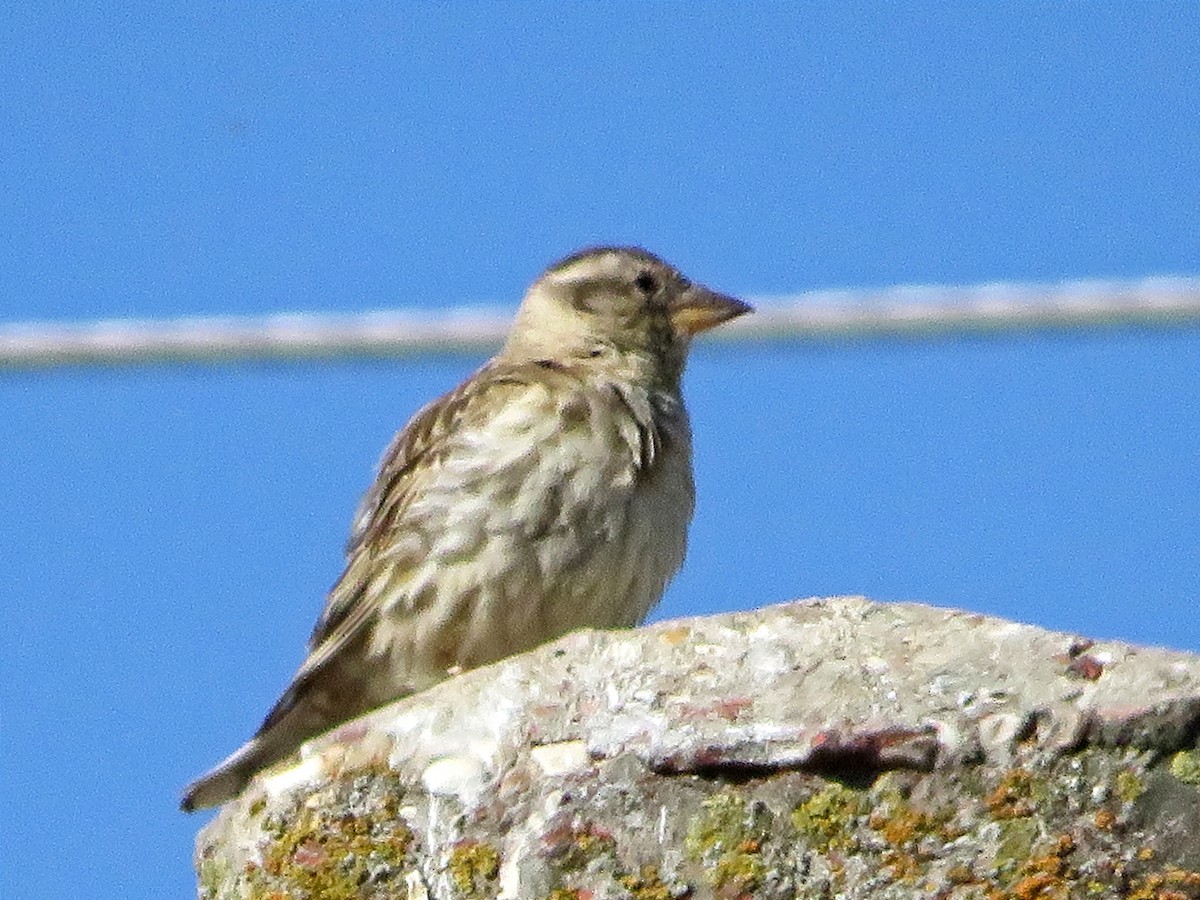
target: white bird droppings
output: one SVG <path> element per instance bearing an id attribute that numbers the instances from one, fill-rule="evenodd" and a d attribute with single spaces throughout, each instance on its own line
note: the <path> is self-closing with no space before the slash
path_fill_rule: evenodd
<path id="1" fill-rule="evenodd" d="M 585 742 L 581 740 L 574 740 L 533 747 L 530 752 L 530 757 L 538 766 L 544 775 L 552 777 L 592 769 L 592 762 Z"/>
<path id="2" fill-rule="evenodd" d="M 440 758 L 429 764 L 422 774 L 422 783 L 429 793 L 435 796 L 454 797 L 465 805 L 470 805 L 482 790 L 486 781 L 487 771 L 482 761 L 476 757 L 455 756 Z"/>

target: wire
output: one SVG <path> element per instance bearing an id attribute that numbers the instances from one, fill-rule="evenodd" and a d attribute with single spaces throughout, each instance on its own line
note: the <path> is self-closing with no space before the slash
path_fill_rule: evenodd
<path id="1" fill-rule="evenodd" d="M 283 314 L 260 317 L 198 317 L 160 320 L 118 319 L 79 323 L 34 322 L 0 325 L 0 369 L 8 371 L 91 365 L 125 366 L 164 363 L 400 356 L 490 351 L 500 344 L 511 322 L 512 310 L 477 306 L 436 313 L 389 311 L 354 314 Z M 751 299 L 758 311 L 713 333 L 725 342 L 799 341 L 804 342 L 897 338 L 927 338 L 972 334 L 1091 329 L 1128 325 L 1148 327 L 1192 327 L 1200 325 L 1200 277 L 1161 277 L 1132 280 L 1069 281 L 1052 284 L 997 283 L 974 286 L 917 286 L 870 290 L 815 291 L 793 295 Z"/>

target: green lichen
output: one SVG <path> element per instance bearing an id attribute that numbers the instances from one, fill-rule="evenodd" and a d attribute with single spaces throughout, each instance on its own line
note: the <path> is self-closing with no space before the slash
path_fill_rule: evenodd
<path id="1" fill-rule="evenodd" d="M 691 822 L 685 840 L 685 850 L 690 858 L 704 866 L 708 881 L 719 890 L 737 893 L 751 893 L 761 885 L 767 873 L 767 867 L 761 857 L 762 845 L 769 831 L 765 807 L 748 805 L 743 797 L 731 790 L 708 797 L 702 804 L 701 813 Z"/>
<path id="2" fill-rule="evenodd" d="M 738 895 L 752 892 L 761 886 L 767 874 L 767 866 L 759 855 L 759 848 L 756 844 L 751 850 L 723 855 L 711 873 L 711 882 L 718 890 L 731 889 Z"/>
<path id="3" fill-rule="evenodd" d="M 836 782 L 831 782 L 821 790 L 794 809 L 790 818 L 793 826 L 814 848 L 823 853 L 833 850 L 850 850 L 857 844 L 853 828 L 855 818 L 864 813 L 866 805 L 861 794 Z"/>
<path id="4" fill-rule="evenodd" d="M 618 881 L 625 890 L 632 896 L 633 900 L 671 900 L 675 895 L 671 888 L 662 879 L 658 871 L 655 867 L 647 865 L 642 867 L 638 874 L 626 874 L 619 877 Z"/>
<path id="5" fill-rule="evenodd" d="M 200 861 L 198 868 L 198 878 L 199 894 L 202 900 L 211 900 L 221 895 L 230 873 L 228 865 L 223 859 L 205 858 Z"/>
<path id="6" fill-rule="evenodd" d="M 306 811 L 297 820 L 278 832 L 274 841 L 263 849 L 263 873 L 301 891 L 305 896 L 327 900 L 355 900 L 363 896 L 363 885 L 369 880 L 375 882 L 392 879 L 401 873 L 412 835 L 402 824 L 378 831 L 368 822 L 356 817 L 327 819 L 319 814 Z"/>
<path id="7" fill-rule="evenodd" d="M 398 814 L 399 796 L 392 790 L 390 773 L 365 772 L 343 783 L 341 790 L 348 795 L 339 802 L 313 809 L 300 803 L 286 813 L 265 818 L 261 827 L 268 840 L 260 847 L 261 865 L 249 865 L 245 874 L 250 900 L 285 896 L 297 900 L 359 900 L 364 897 L 387 894 L 389 884 L 393 885 L 411 865 L 407 853 L 414 837 Z M 350 803 L 347 798 L 352 795 L 371 798 Z"/>
<path id="8" fill-rule="evenodd" d="M 1136 774 L 1128 770 L 1123 770 L 1115 777 L 1115 790 L 1118 797 L 1125 803 L 1132 803 L 1139 798 L 1145 789 L 1142 779 Z"/>
<path id="9" fill-rule="evenodd" d="M 580 871 L 585 869 L 596 860 L 605 857 L 616 857 L 616 843 L 612 835 L 602 830 L 587 825 L 562 831 L 555 837 L 552 855 L 556 858 L 559 868 L 565 871 Z"/>
<path id="10" fill-rule="evenodd" d="M 649 851 L 639 845 L 617 851 L 615 838 L 599 824 L 566 817 L 541 838 L 537 851 L 555 874 L 541 886 L 540 900 L 585 900 L 591 894 L 637 900 L 667 900 L 693 894 L 740 900 L 782 888 L 794 897 L 942 897 L 946 900 L 1074 900 L 1109 897 L 1131 900 L 1200 900 L 1200 874 L 1194 872 L 1194 847 L 1174 819 L 1162 820 L 1155 808 L 1132 810 L 1128 805 L 1167 778 L 1168 800 L 1194 795 L 1200 748 L 1169 756 L 1158 769 L 1154 753 L 1125 749 L 1089 748 L 1049 760 L 1019 756 L 1001 772 L 985 765 L 958 771 L 884 773 L 868 788 L 856 790 L 811 773 L 790 774 L 773 786 L 756 782 L 719 785 L 682 823 L 686 860 L 677 870 L 640 865 Z M 323 819 L 298 804 L 255 820 L 264 837 L 252 864 L 215 846 L 198 860 L 202 899 L 315 900 L 319 897 L 375 899 L 404 894 L 403 876 L 414 867 L 412 847 L 387 859 L 379 854 L 392 826 L 401 825 L 402 786 L 379 775 L 325 788 L 315 808 L 326 810 Z M 479 900 L 498 891 L 500 858 L 485 845 L 464 841 L 443 855 L 448 900 Z M 787 819 L 773 823 L 772 808 L 790 800 Z M 330 869 L 324 885 L 305 870 Z M 405 846 L 406 831 L 389 835 Z"/>
<path id="11" fill-rule="evenodd" d="M 1169 765 L 1170 772 L 1178 779 L 1188 784 L 1200 786 L 1200 749 L 1187 751 L 1180 751 L 1174 754 Z"/>
<path id="12" fill-rule="evenodd" d="M 1000 833 L 995 856 L 995 864 L 998 874 L 1002 877 L 1015 873 L 1030 857 L 1032 849 L 1039 833 L 1038 821 L 1030 817 L 1004 819 L 999 823 Z"/>
<path id="13" fill-rule="evenodd" d="M 500 854 L 493 846 L 480 842 L 469 841 L 458 844 L 449 853 L 448 870 L 452 882 L 459 893 L 468 897 L 481 897 L 493 894 L 500 867 Z"/>

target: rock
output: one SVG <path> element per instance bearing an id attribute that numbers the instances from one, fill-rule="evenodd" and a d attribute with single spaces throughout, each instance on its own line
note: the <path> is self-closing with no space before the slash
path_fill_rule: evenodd
<path id="1" fill-rule="evenodd" d="M 893 898 L 1200 898 L 1200 656 L 1086 639 L 969 613 L 855 598 L 799 601 L 751 612 L 675 621 L 626 632 L 578 632 L 535 651 L 461 676 L 354 721 L 305 746 L 299 759 L 265 774 L 200 833 L 196 856 L 202 898 L 546 898 L 552 900 L 784 897 Z"/>

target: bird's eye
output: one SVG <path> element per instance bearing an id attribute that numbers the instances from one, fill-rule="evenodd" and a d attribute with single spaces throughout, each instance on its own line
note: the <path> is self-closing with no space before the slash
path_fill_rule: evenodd
<path id="1" fill-rule="evenodd" d="M 635 280 L 635 285 L 641 292 L 647 296 L 651 296 L 657 292 L 659 288 L 659 283 L 653 274 L 646 272 L 642 272 Z"/>

